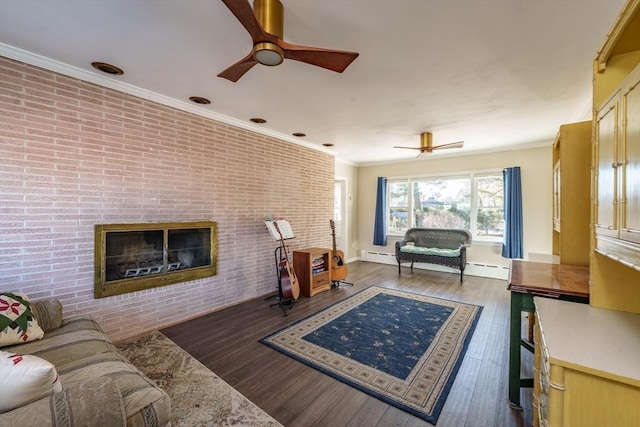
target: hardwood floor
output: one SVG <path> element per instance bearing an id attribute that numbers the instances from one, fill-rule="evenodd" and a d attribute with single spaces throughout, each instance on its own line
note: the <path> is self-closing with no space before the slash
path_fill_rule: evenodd
<path id="1" fill-rule="evenodd" d="M 360 262 L 348 263 L 349 279 L 355 286 L 342 286 L 309 298 L 300 298 L 285 317 L 278 306 L 269 307 L 275 300 L 256 299 L 162 330 L 164 334 L 280 422 L 287 427 L 301 426 L 430 426 L 426 422 L 365 394 L 259 343 L 259 339 L 371 285 L 398 289 L 426 295 L 480 305 L 484 308 L 472 340 L 437 424 L 438 427 L 461 426 L 475 427 L 484 426 L 529 426 L 531 418 L 531 393 L 527 389 L 521 393 L 525 411 L 510 408 L 507 401 L 508 363 L 509 292 L 505 281 L 469 276 L 465 276 L 464 284 L 459 285 L 459 275 L 403 267 L 402 275 L 398 277 L 397 266 Z M 526 355 L 524 366 L 530 363 L 531 357 Z"/>

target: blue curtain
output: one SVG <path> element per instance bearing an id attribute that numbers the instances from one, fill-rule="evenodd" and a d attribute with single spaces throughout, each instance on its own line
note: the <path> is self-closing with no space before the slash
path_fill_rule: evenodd
<path id="1" fill-rule="evenodd" d="M 502 256 L 506 258 L 523 258 L 523 226 L 522 203 L 521 178 L 520 167 L 512 167 L 503 170 L 504 190 L 504 211 L 505 229 L 503 239 L 502 252 Z"/>
<path id="2" fill-rule="evenodd" d="M 374 228 L 373 245 L 387 246 L 386 227 L 386 195 L 387 181 L 386 177 L 378 177 L 376 203 Z"/>

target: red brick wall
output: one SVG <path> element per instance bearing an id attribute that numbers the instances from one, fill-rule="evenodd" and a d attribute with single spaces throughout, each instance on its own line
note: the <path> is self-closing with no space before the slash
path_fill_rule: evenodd
<path id="1" fill-rule="evenodd" d="M 334 160 L 332 156 L 78 80 L 0 57 L 0 291 L 21 291 L 35 300 L 53 296 L 62 300 L 66 316 L 86 313 L 97 319 L 114 340 L 162 327 L 276 290 L 273 249 L 278 245 L 271 239 L 263 221 L 268 213 L 289 217 L 297 237 L 290 247 L 331 246 L 329 220 L 333 214 Z M 214 277 L 101 299 L 93 299 L 94 225 L 110 223 L 170 222 L 206 220 L 218 221 L 218 274 Z"/>

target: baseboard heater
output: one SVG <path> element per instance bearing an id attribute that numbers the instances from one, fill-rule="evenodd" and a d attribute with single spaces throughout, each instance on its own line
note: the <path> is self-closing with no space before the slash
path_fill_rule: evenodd
<path id="1" fill-rule="evenodd" d="M 502 280 L 507 280 L 509 275 L 509 267 L 482 263 L 468 262 L 464 272 L 465 275 L 484 277 Z M 397 265 L 397 261 L 394 253 L 389 253 L 370 251 L 361 251 L 361 260 L 369 262 L 380 263 L 384 264 Z M 415 263 L 414 268 L 445 272 L 459 273 L 459 270 L 440 265 L 421 263 Z"/>

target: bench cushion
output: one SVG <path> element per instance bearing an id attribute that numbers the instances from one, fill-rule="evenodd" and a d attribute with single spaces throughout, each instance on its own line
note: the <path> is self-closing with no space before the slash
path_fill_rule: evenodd
<path id="1" fill-rule="evenodd" d="M 400 252 L 408 253 L 430 255 L 442 256 L 447 257 L 460 257 L 460 249 L 452 249 L 429 247 L 425 247 L 410 245 L 405 245 L 400 248 Z"/>

